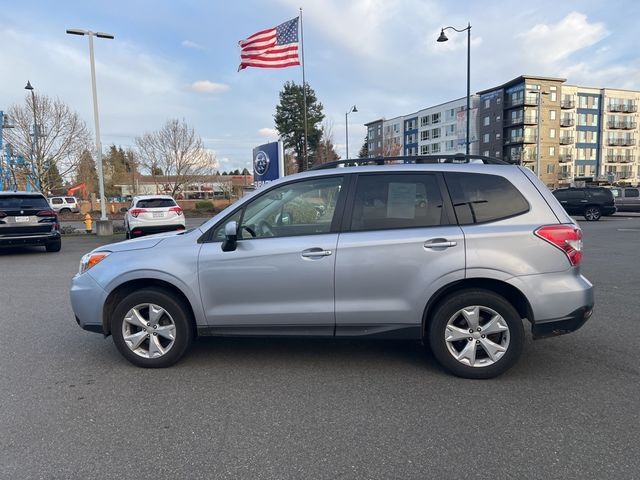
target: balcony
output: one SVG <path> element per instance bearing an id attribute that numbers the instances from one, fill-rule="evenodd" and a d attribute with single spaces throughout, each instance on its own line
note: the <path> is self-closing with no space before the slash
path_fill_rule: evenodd
<path id="1" fill-rule="evenodd" d="M 524 105 L 529 106 L 537 106 L 538 104 L 538 95 L 526 95 L 524 99 Z"/>
<path id="2" fill-rule="evenodd" d="M 538 123 L 537 116 L 535 115 L 525 115 L 524 118 L 524 123 L 526 124 L 535 125 Z"/>
<path id="3" fill-rule="evenodd" d="M 560 154 L 559 157 L 559 162 L 562 163 L 568 162 L 572 162 L 573 158 L 572 154 Z"/>
<path id="4" fill-rule="evenodd" d="M 637 112 L 637 105 L 634 103 L 612 103 L 608 105 L 609 112 L 632 113 Z"/>
<path id="5" fill-rule="evenodd" d="M 561 108 L 564 109 L 571 109 L 575 108 L 575 100 L 562 100 L 560 104 Z"/>
<path id="6" fill-rule="evenodd" d="M 637 125 L 638 124 L 634 121 L 609 121 L 607 125 L 608 125 L 608 128 L 613 129 L 620 129 L 627 130 L 636 129 Z"/>
<path id="7" fill-rule="evenodd" d="M 511 108 L 519 106 L 522 106 L 524 103 L 524 98 L 510 98 L 512 99 L 508 99 L 505 103 L 505 108 Z"/>
<path id="8" fill-rule="evenodd" d="M 630 163 L 635 162 L 635 156 L 633 155 L 606 155 L 606 161 L 610 163 Z"/>
<path id="9" fill-rule="evenodd" d="M 558 172 L 558 179 L 561 180 L 566 180 L 571 179 L 571 173 L 569 172 Z"/>
<path id="10" fill-rule="evenodd" d="M 560 126 L 563 127 L 571 127 L 575 125 L 575 121 L 574 118 L 570 117 L 565 117 L 560 119 Z"/>
<path id="11" fill-rule="evenodd" d="M 524 136 L 512 136 L 504 139 L 504 143 L 505 145 L 519 143 L 523 143 Z"/>
<path id="12" fill-rule="evenodd" d="M 509 117 L 505 119 L 505 125 L 508 126 L 512 126 L 522 124 L 524 120 L 524 118 L 522 115 L 515 117 Z"/>
<path id="13" fill-rule="evenodd" d="M 560 138 L 559 136 L 559 141 L 560 145 L 566 145 L 573 144 L 574 142 L 574 137 L 570 136 L 561 136 Z"/>
<path id="14" fill-rule="evenodd" d="M 607 144 L 610 146 L 635 146 L 636 144 L 635 138 L 630 137 L 624 138 L 615 138 L 611 137 L 607 139 Z"/>

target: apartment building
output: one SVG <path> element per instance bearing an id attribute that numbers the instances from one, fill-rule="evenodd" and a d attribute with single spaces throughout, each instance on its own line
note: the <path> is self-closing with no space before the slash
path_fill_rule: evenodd
<path id="1" fill-rule="evenodd" d="M 367 133 L 368 153 L 370 157 L 377 157 L 382 155 L 383 129 L 383 119 L 378 119 L 371 122 L 364 124 L 367 128 Z"/>

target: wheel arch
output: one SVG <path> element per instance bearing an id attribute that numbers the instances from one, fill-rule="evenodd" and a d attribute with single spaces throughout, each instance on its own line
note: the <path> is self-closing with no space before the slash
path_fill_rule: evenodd
<path id="1" fill-rule="evenodd" d="M 196 333 L 196 316 L 190 301 L 181 289 L 170 283 L 164 280 L 151 278 L 137 278 L 139 279 L 130 280 L 119 285 L 111 291 L 104 302 L 102 316 L 102 327 L 104 335 L 107 336 L 111 334 L 111 326 L 110 315 L 121 300 L 134 291 L 150 287 L 159 289 L 176 296 L 184 305 L 187 309 L 187 313 L 189 316 L 194 329 L 194 336 Z"/>
<path id="2" fill-rule="evenodd" d="M 470 278 L 453 282 L 439 289 L 429 300 L 426 306 L 423 314 L 422 333 L 423 338 L 426 337 L 432 313 L 440 302 L 454 292 L 464 289 L 481 289 L 491 291 L 505 298 L 516 310 L 522 319 L 526 319 L 533 324 L 533 310 L 525 295 L 517 288 L 504 281 L 488 278 Z"/>

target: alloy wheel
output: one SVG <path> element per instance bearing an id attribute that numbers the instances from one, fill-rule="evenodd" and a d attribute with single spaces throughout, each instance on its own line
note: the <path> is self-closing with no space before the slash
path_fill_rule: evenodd
<path id="1" fill-rule="evenodd" d="M 157 358 L 166 354 L 173 346 L 175 342 L 176 326 L 172 317 L 165 309 L 158 305 L 150 303 L 143 303 L 132 308 L 125 314 L 122 326 L 122 335 L 126 346 L 137 355 L 144 358 Z"/>

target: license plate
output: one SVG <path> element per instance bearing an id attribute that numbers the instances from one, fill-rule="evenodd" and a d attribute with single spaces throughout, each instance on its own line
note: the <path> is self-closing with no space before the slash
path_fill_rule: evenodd
<path id="1" fill-rule="evenodd" d="M 164 212 L 153 212 L 153 218 L 164 218 Z"/>
<path id="2" fill-rule="evenodd" d="M 25 223 L 30 221 L 30 217 L 28 216 L 16 216 L 15 219 L 16 223 Z"/>

